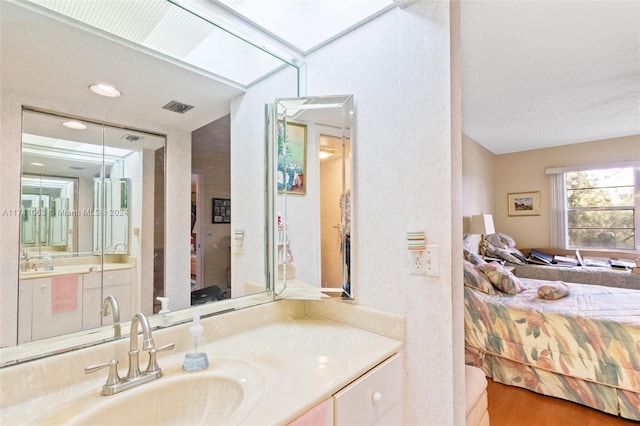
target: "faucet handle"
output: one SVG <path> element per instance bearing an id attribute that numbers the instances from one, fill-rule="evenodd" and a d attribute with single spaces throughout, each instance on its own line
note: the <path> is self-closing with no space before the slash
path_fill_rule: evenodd
<path id="1" fill-rule="evenodd" d="M 117 369 L 118 361 L 114 359 L 110 361 L 105 363 L 85 367 L 84 372 L 86 374 L 90 374 L 99 370 L 103 368 L 109 367 L 109 371 L 107 379 L 105 386 L 110 386 L 118 384 L 121 382 Z"/>
<path id="2" fill-rule="evenodd" d="M 154 347 L 149 350 L 149 360 L 148 365 L 146 370 L 146 374 L 150 374 L 159 373 L 161 370 L 157 363 L 157 352 L 165 351 L 175 349 L 175 343 L 171 343 L 157 348 Z"/>

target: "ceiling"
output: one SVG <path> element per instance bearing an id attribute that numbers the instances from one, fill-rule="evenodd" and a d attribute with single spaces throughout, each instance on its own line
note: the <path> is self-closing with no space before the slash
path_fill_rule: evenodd
<path id="1" fill-rule="evenodd" d="M 299 53 L 305 55 L 332 40 L 378 15 L 394 7 L 394 1 L 390 0 L 274 0 L 217 0 L 246 18 L 263 31 L 273 36 Z"/>
<path id="2" fill-rule="evenodd" d="M 463 133 L 496 154 L 623 136 L 640 135 L 640 0 L 579 1 L 509 0 L 503 1 L 461 0 Z M 15 92 L 27 94 L 33 100 L 71 98 L 75 102 L 69 113 L 87 117 L 86 111 L 100 111 L 95 118 L 116 123 L 137 123 L 138 128 L 175 129 L 193 131 L 229 113 L 229 100 L 243 92 L 242 88 L 228 85 L 169 61 L 161 55 L 140 52 L 126 43 L 116 43 L 78 26 L 62 25 L 54 20 L 6 1 L 0 1 L 2 40 L 2 84 L 11 83 Z M 124 97 L 113 99 L 97 97 L 87 90 L 87 86 L 98 81 L 114 84 L 124 93 Z M 163 105 L 172 100 L 196 106 L 183 115 L 160 109 Z M 56 84 L 49 84 L 52 76 L 58 77 Z"/>
<path id="3" fill-rule="evenodd" d="M 230 112 L 230 99 L 243 93 L 244 89 L 214 80 L 209 76 L 168 61 L 164 57 L 140 50 L 122 42 L 102 36 L 77 25 L 69 25 L 26 7 L 22 7 L 5 0 L 0 0 L 1 59 L 2 91 L 20 94 L 28 102 L 40 108 L 56 108 L 60 99 L 67 99 L 64 113 L 111 123 L 125 123 L 133 128 L 167 131 L 192 131 Z M 94 95 L 87 87 L 95 83 L 112 84 L 124 94 L 118 98 L 107 98 Z M 172 100 L 195 106 L 183 115 L 161 108 Z"/>
<path id="4" fill-rule="evenodd" d="M 640 134 L 640 0 L 577 1 L 511 0 L 501 1 L 461 0 L 461 15 L 463 133 L 496 154 Z"/>

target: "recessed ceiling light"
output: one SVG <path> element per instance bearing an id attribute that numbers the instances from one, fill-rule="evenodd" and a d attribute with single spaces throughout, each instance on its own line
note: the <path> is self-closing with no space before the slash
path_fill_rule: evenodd
<path id="1" fill-rule="evenodd" d="M 68 128 L 78 130 L 83 130 L 88 129 L 86 125 L 78 121 L 72 120 L 68 121 L 66 121 L 62 123 L 62 125 Z"/>
<path id="2" fill-rule="evenodd" d="M 114 87 L 106 84 L 99 83 L 89 86 L 89 89 L 93 92 L 99 95 L 109 97 L 118 97 L 122 95 L 122 93 Z"/>
<path id="3" fill-rule="evenodd" d="M 45 164 L 37 162 L 32 162 L 28 164 L 30 164 L 30 165 L 35 166 L 42 167 L 40 166 L 45 166 Z"/>
<path id="4" fill-rule="evenodd" d="M 322 146 L 320 147 L 319 156 L 320 160 L 322 160 L 330 157 L 334 155 L 335 153 L 335 149 L 333 149 L 326 147 Z"/>

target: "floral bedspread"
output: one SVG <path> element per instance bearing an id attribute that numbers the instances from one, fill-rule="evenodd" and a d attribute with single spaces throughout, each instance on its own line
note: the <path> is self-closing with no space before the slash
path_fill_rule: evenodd
<path id="1" fill-rule="evenodd" d="M 465 343 L 467 355 L 478 359 L 467 359 L 467 363 L 482 366 L 488 375 L 485 357 L 497 360 L 495 373 L 515 376 L 502 378 L 502 382 L 517 381 L 530 381 L 524 384 L 512 383 L 542 393 L 550 383 L 540 383 L 545 372 L 557 373 L 566 383 L 552 385 L 563 388 L 562 392 L 573 395 L 554 395 L 599 408 L 598 404 L 588 404 L 593 395 L 579 394 L 577 386 L 569 386 L 565 380 L 575 378 L 611 390 L 614 407 L 605 411 L 620 413 L 619 404 L 627 404 L 627 411 L 632 410 L 630 418 L 640 417 L 640 409 L 637 404 L 640 400 L 640 291 L 620 288 L 568 283 L 570 294 L 558 300 L 538 300 L 537 288 L 548 281 L 521 278 L 527 289 L 516 295 L 490 295 L 465 287 Z M 508 369 L 499 361 L 516 361 L 520 367 Z M 618 394 L 622 395 L 624 401 L 618 402 Z"/>

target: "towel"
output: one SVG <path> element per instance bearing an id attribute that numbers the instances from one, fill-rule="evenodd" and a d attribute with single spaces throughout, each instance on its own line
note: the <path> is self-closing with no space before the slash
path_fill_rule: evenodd
<path id="1" fill-rule="evenodd" d="M 77 295 L 78 275 L 64 275 L 62 276 L 56 276 L 51 278 L 51 312 L 54 314 L 77 310 L 78 304 Z"/>

